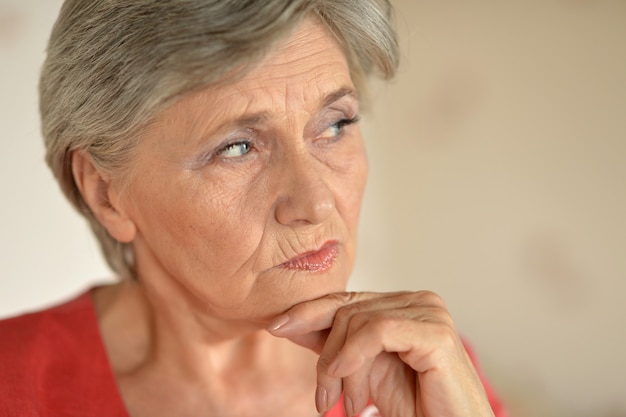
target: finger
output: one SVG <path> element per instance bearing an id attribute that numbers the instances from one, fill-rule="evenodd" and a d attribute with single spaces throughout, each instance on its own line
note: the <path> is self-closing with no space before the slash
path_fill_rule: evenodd
<path id="1" fill-rule="evenodd" d="M 321 331 L 313 332 L 301 335 L 296 335 L 289 337 L 289 340 L 318 354 L 320 354 L 323 349 L 329 334 L 330 330 L 326 329 Z"/>
<path id="2" fill-rule="evenodd" d="M 453 329 L 453 322 L 437 296 L 432 297 L 430 293 L 396 293 L 383 297 L 379 294 L 377 298 L 368 299 L 341 307 L 335 315 L 333 325 L 321 355 L 320 364 L 328 366 L 325 370 L 322 365 L 319 371 L 332 377 L 347 376 L 334 374 L 337 363 L 337 355 L 343 348 L 348 339 L 354 348 L 344 355 L 352 372 L 367 360 L 372 358 L 385 349 L 385 339 L 390 332 L 396 338 L 400 336 L 393 328 L 401 324 L 409 328 L 420 323 L 433 322 L 439 322 L 448 323 Z M 411 341 L 420 333 L 415 333 L 409 338 L 400 338 L 396 344 L 400 341 L 405 341 L 408 345 L 400 346 L 403 350 L 392 350 L 396 352 L 400 352 L 411 347 Z M 359 341 L 352 340 L 354 334 L 359 334 Z M 405 332 L 401 328 L 399 334 Z M 365 345 L 359 345 L 362 341 Z"/>
<path id="3" fill-rule="evenodd" d="M 464 410 L 490 410 L 483 388 L 456 332 L 447 322 L 444 315 L 427 316 L 426 321 L 381 319 L 373 319 L 359 331 L 351 336 L 337 355 L 338 365 L 331 364 L 330 368 L 335 369 L 334 376 L 350 375 L 353 369 L 359 369 L 360 364 L 352 365 L 347 361 L 355 350 L 366 357 L 376 356 L 375 365 L 370 378 L 372 385 L 370 389 L 374 401 L 386 415 L 408 415 L 394 412 L 399 405 L 405 412 L 410 403 L 401 401 L 392 387 L 407 385 L 397 383 L 402 379 L 398 373 L 390 376 L 390 371 L 400 360 L 415 380 L 415 394 L 413 402 L 415 414 L 446 415 L 457 415 Z M 389 328 L 384 322 L 394 323 Z"/>
<path id="4" fill-rule="evenodd" d="M 319 298 L 303 302 L 293 306 L 283 314 L 277 317 L 268 325 L 267 329 L 274 333 L 283 332 L 292 327 L 296 327 L 304 322 L 308 323 L 311 327 L 310 331 L 318 330 L 330 326 L 335 312 L 342 307 L 357 303 L 362 304 L 365 309 L 383 303 L 388 307 L 401 308 L 409 306 L 436 306 L 446 308 L 444 301 L 436 294 L 429 291 L 412 292 L 404 291 L 402 292 L 379 293 L 373 292 L 341 292 L 328 294 Z"/>
<path id="5" fill-rule="evenodd" d="M 360 370 L 356 370 L 351 377 L 343 380 L 332 375 L 332 369 L 328 367 L 334 362 L 338 352 L 342 349 L 347 339 L 366 324 L 366 315 L 361 313 L 357 303 L 342 306 L 336 313 L 332 327 L 318 361 L 317 372 L 318 387 L 323 388 L 328 395 L 329 402 L 340 398 L 342 388 L 345 395 L 344 400 L 348 416 L 354 415 L 355 409 L 366 405 L 369 394 L 369 371 L 366 367 Z"/>
<path id="6" fill-rule="evenodd" d="M 408 325 L 424 322 L 438 322 L 438 316 L 448 317 L 444 302 L 436 295 L 428 292 L 383 294 L 373 293 L 340 293 L 332 294 L 294 306 L 272 324 L 269 330 L 277 336 L 286 337 L 307 346 L 315 346 L 317 351 L 324 341 L 318 364 L 318 388 L 316 396 L 316 403 L 320 412 L 324 412 L 340 398 L 342 388 L 350 393 L 347 397 L 347 407 L 352 409 L 361 407 L 361 392 L 367 392 L 362 388 L 364 381 L 368 380 L 366 364 L 383 351 L 406 352 L 411 350 L 411 342 L 420 332 L 414 329 L 410 338 L 398 338 L 398 334 L 406 333 L 402 329 L 394 331 L 392 322 Z M 320 330 L 332 327 L 327 338 L 319 335 Z M 401 362 L 396 355 L 395 360 Z"/>
<path id="7" fill-rule="evenodd" d="M 364 362 L 384 352 L 394 352 L 399 353 L 401 358 L 416 371 L 424 372 L 435 366 L 440 366 L 454 357 L 458 359 L 458 354 L 462 345 L 455 330 L 439 317 L 425 316 L 417 319 L 410 317 L 402 310 L 376 312 L 369 315 L 367 323 L 347 338 L 331 363 L 327 372 L 331 377 L 341 378 L 350 375 L 362 366 Z"/>
<path id="8" fill-rule="evenodd" d="M 413 369 L 400 360 L 397 354 L 393 353 L 382 353 L 376 357 L 370 378 L 370 387 L 371 399 L 384 416 L 411 416 L 424 417 L 419 394 L 419 382 L 416 374 Z"/>
<path id="9" fill-rule="evenodd" d="M 325 344 L 336 313 L 337 309 L 358 299 L 364 299 L 368 297 L 367 293 L 342 292 L 329 294 L 320 298 L 299 304 L 293 307 L 285 313 L 274 319 L 266 329 L 276 337 L 285 337 L 297 344 L 312 350 L 320 355 Z"/>
<path id="10" fill-rule="evenodd" d="M 436 306 L 445 307 L 443 301 L 435 294 L 428 291 L 421 291 L 417 292 L 400 292 L 386 293 L 364 292 L 344 292 L 328 294 L 322 297 L 295 305 L 286 312 L 273 320 L 266 329 L 277 337 L 289 337 L 296 334 L 303 334 L 331 327 L 334 321 L 336 313 L 345 306 L 360 304 L 360 311 L 403 308 L 409 306 Z"/>
<path id="11" fill-rule="evenodd" d="M 335 358 L 337 353 L 345 343 L 348 323 L 343 321 L 333 325 L 329 333 L 317 363 L 317 390 L 319 395 L 316 394 L 316 404 L 319 412 L 322 413 L 326 411 L 338 401 L 341 395 L 343 388 L 342 379 L 330 376 L 328 372 L 328 368 L 330 364 Z M 323 401 L 320 399 L 323 395 Z"/>
<path id="12" fill-rule="evenodd" d="M 423 409 L 421 398 L 421 391 L 420 386 L 419 379 L 415 378 L 412 380 L 415 381 L 415 385 L 414 394 L 415 395 L 414 400 L 416 416 L 419 417 L 424 417 L 425 413 Z"/>
<path id="13" fill-rule="evenodd" d="M 334 378 L 330 377 L 322 371 L 319 371 L 327 366 L 322 356 L 320 356 L 317 367 L 317 377 L 316 402 L 316 408 L 319 413 L 324 413 L 336 404 L 340 399 L 343 389 L 342 378 Z"/>
<path id="14" fill-rule="evenodd" d="M 285 313 L 272 321 L 268 327 L 268 331 L 276 336 L 281 336 L 285 337 L 297 334 L 304 334 L 329 328 L 332 326 L 336 313 L 341 307 L 369 299 L 380 298 L 382 294 L 376 293 L 341 292 L 329 294 L 314 300 L 308 301 L 295 305 Z"/>
<path id="15" fill-rule="evenodd" d="M 366 407 L 370 398 L 370 376 L 374 362 L 374 358 L 365 363 L 352 374 L 342 379 L 345 411 L 347 416 L 352 416 L 359 415 L 362 410 Z"/>

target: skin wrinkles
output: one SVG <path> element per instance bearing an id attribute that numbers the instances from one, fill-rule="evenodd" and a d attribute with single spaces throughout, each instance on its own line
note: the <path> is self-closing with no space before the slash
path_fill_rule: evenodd
<path id="1" fill-rule="evenodd" d="M 210 89 L 184 98 L 152 125 L 162 124 L 161 133 L 143 139 L 142 159 L 151 160 L 165 172 L 151 174 L 131 187 L 141 196 L 133 201 L 160 200 L 159 196 L 146 196 L 147 189 L 159 194 L 171 184 L 179 189 L 170 196 L 176 203 L 194 201 L 187 209 L 168 213 L 168 203 L 158 203 L 160 213 L 153 207 L 129 207 L 140 232 L 136 242 L 139 254 L 151 254 L 160 264 L 157 270 L 146 272 L 170 275 L 182 288 L 176 289 L 193 298 L 209 312 L 227 317 L 248 317 L 239 306 L 259 304 L 263 297 L 276 299 L 276 289 L 280 291 L 282 302 L 266 309 L 267 320 L 297 302 L 343 289 L 353 263 L 357 217 L 367 169 L 358 126 L 346 126 L 343 131 L 344 138 L 335 143 L 316 142 L 316 135 L 326 132 L 332 123 L 355 116 L 358 106 L 346 61 L 340 48 L 325 32 L 317 28 L 289 41 L 289 52 L 276 60 L 276 52 L 267 57 L 243 79 L 232 85 Z M 338 239 L 342 253 L 332 277 L 322 277 L 316 286 L 291 271 L 278 271 L 274 267 L 300 254 L 321 247 L 328 239 Z M 223 137 L 234 131 L 232 137 L 237 138 L 242 127 L 257 132 L 251 156 L 235 162 L 223 162 L 214 154 Z M 216 248 L 216 240 L 228 236 L 242 236 L 234 253 Z M 298 211 L 297 216 L 317 216 L 318 220 L 286 220 L 284 225 L 273 216 Z M 226 213 L 225 221 L 211 222 L 205 219 L 216 215 L 210 213 Z M 169 232 L 152 232 L 149 224 L 164 224 Z M 214 155 L 205 166 L 191 162 L 208 154 Z M 155 177 L 163 177 L 165 182 L 157 186 Z M 176 246 L 191 248 L 183 253 Z"/>
<path id="2" fill-rule="evenodd" d="M 283 251 L 284 255 L 283 256 L 284 259 L 280 259 L 280 261 L 285 261 L 283 260 L 289 259 L 298 254 L 298 250 L 292 245 L 292 249 Z M 240 197 L 240 195 L 233 195 L 230 202 L 225 202 L 222 207 L 222 209 L 225 209 Z M 339 95 L 343 95 L 347 94 L 347 89 L 341 89 L 337 94 L 330 96 L 330 99 L 335 99 Z M 223 196 L 221 195 L 212 196 L 218 200 L 223 200 Z M 201 181 L 197 178 L 195 178 L 197 184 Z M 248 213 L 244 212 L 240 215 L 245 215 Z M 323 242 L 317 244 L 318 248 Z M 194 230 L 195 232 L 195 228 L 191 228 Z M 219 177 L 216 179 L 219 180 Z M 219 190 L 219 187 L 216 188 Z"/>
<path id="3" fill-rule="evenodd" d="M 321 77 L 332 78 L 334 74 L 330 71 L 327 71 L 328 67 L 325 60 L 318 60 L 319 64 L 313 67 L 302 65 L 302 62 L 308 59 L 314 59 L 325 52 L 324 48 L 319 46 L 326 42 L 327 32 L 320 32 L 313 36 L 299 32 L 297 32 L 290 41 L 294 47 L 290 59 L 277 63 L 272 62 L 266 57 L 260 61 L 259 66 L 274 67 L 268 71 L 269 75 L 258 79 L 258 84 L 255 86 L 248 85 L 244 88 L 231 87 L 230 96 L 224 97 L 227 99 L 234 97 L 249 95 L 255 88 L 265 93 L 267 83 L 277 82 L 281 82 L 285 81 L 282 75 L 286 67 L 297 76 L 310 77 L 303 82 L 304 88 L 295 89 L 297 94 L 307 94 L 309 91 L 309 87 L 317 88 L 317 83 Z M 288 84 L 285 82 L 285 102 L 290 102 Z M 310 100 L 310 97 L 299 97 L 295 96 L 292 100 Z M 243 108 L 240 112 L 243 114 L 247 113 L 247 109 Z M 294 68 L 300 68 L 299 72 L 294 72 Z M 331 103 L 323 103 L 324 106 Z"/>
<path id="4" fill-rule="evenodd" d="M 281 245 L 277 246 L 280 254 L 273 263 L 278 264 L 299 254 L 303 247 L 307 248 L 306 239 L 300 242 L 300 238 L 296 238 L 298 243 L 289 243 L 292 241 L 287 241 L 288 248 L 285 248 Z M 242 196 L 238 194 L 230 196 L 230 200 L 224 203 L 221 207 L 222 210 L 227 210 L 229 205 L 231 205 Z M 205 236 L 192 225 L 191 230 L 203 239 L 207 243 L 211 241 L 211 234 Z M 320 241 L 308 249 L 312 250 L 321 246 L 325 241 Z M 331 97 L 333 99 L 339 95 L 343 95 L 347 93 L 343 90 Z M 225 197 L 221 195 L 211 196 L 219 201 Z M 240 269 L 245 269 L 250 267 L 247 262 L 246 264 L 242 265 Z M 200 187 L 200 181 L 196 179 L 195 187 Z M 250 256 L 253 258 L 258 255 L 258 251 L 256 251 Z M 245 216 L 247 212 L 242 212 L 239 216 Z M 252 263 L 252 268 L 256 269 L 254 263 Z M 254 117 L 254 119 L 258 119 L 258 117 Z M 245 220 L 241 223 L 245 223 Z"/>

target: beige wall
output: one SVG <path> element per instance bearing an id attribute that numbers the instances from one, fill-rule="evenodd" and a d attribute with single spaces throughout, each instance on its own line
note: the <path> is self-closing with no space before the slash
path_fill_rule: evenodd
<path id="1" fill-rule="evenodd" d="M 378 82 L 372 92 L 373 110 L 363 123 L 367 135 L 372 171 L 362 219 L 360 257 L 352 287 L 385 290 L 427 288 L 443 294 L 460 328 L 479 351 L 485 368 L 518 417 L 551 416 L 626 417 L 626 303 L 621 300 L 626 288 L 626 2 L 620 0 L 440 1 L 396 0 L 404 60 L 398 78 L 386 87 Z M 0 315 L 36 307 L 70 295 L 108 275 L 85 226 L 65 204 L 42 163 L 34 87 L 46 37 L 61 1 L 55 0 L 0 1 L 0 183 L 3 194 L 0 221 Z"/>
<path id="2" fill-rule="evenodd" d="M 366 124 L 372 168 L 363 226 L 359 283 L 380 288 L 428 288 L 440 292 L 447 301 L 461 330 L 476 345 L 492 378 L 520 416 L 557 415 L 600 417 L 626 414 L 626 238 L 626 1 L 436 1 L 396 0 L 404 59 L 398 79 L 385 89 L 376 90 L 373 116 Z"/>

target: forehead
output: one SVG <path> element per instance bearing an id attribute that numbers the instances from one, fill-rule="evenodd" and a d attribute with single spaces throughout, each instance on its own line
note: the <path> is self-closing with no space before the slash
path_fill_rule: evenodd
<path id="1" fill-rule="evenodd" d="M 342 49 L 335 39 L 319 21 L 313 18 L 306 18 L 291 35 L 277 45 L 242 79 L 230 86 L 240 94 L 244 94 L 248 91 L 253 92 L 264 92 L 270 85 L 275 92 L 295 93 L 316 91 L 306 87 L 315 87 L 322 90 L 329 90 L 335 88 L 337 83 L 344 84 L 351 83 L 347 61 Z M 291 87 L 295 91 L 288 91 Z"/>
<path id="2" fill-rule="evenodd" d="M 197 116 L 202 118 L 203 124 L 227 117 L 238 117 L 246 114 L 261 113 L 269 117 L 274 115 L 288 112 L 293 113 L 302 111 L 312 112 L 328 103 L 329 98 L 338 92 L 350 90 L 352 94 L 341 94 L 356 100 L 356 94 L 350 75 L 349 66 L 342 48 L 324 26 L 314 18 L 307 18 L 285 39 L 279 42 L 250 70 L 241 78 L 232 82 L 212 87 L 184 98 L 165 111 L 164 116 L 171 121 Z"/>

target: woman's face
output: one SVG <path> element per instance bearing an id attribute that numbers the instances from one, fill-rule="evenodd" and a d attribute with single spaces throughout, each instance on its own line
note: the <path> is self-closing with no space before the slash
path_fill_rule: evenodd
<path id="1" fill-rule="evenodd" d="M 243 78 L 230 84 L 208 89 L 182 99 L 160 115 L 139 144 L 132 178 L 123 195 L 123 205 L 136 230 L 134 241 L 138 272 L 141 281 L 171 296 L 172 304 L 181 298 L 219 317 L 263 323 L 297 303 L 344 289 L 354 261 L 357 223 L 367 171 L 366 157 L 360 131 L 355 123 L 358 115 L 358 102 L 345 57 L 340 47 L 316 21 L 306 19 L 288 39 L 280 44 Z"/>

